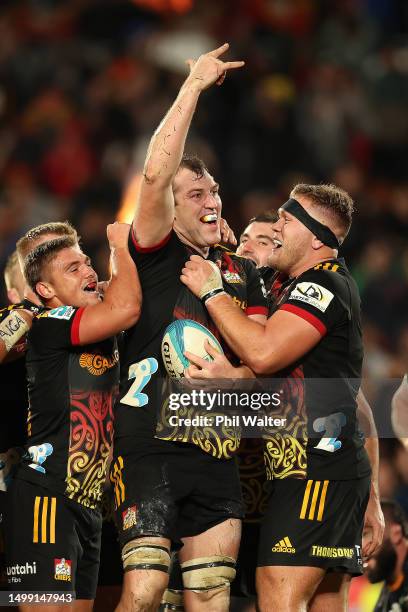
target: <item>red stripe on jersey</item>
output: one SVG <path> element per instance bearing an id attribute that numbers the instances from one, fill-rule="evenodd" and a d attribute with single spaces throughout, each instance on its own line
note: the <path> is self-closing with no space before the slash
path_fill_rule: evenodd
<path id="1" fill-rule="evenodd" d="M 290 312 L 302 318 L 308 322 L 323 336 L 327 333 L 327 329 L 325 325 L 315 316 L 309 312 L 299 307 L 289 304 L 285 303 L 278 309 Z"/>
<path id="2" fill-rule="evenodd" d="M 82 307 L 77 310 L 77 311 L 74 316 L 74 318 L 72 322 L 71 331 L 71 342 L 73 346 L 78 345 L 80 344 L 79 329 L 80 323 L 83 313 L 85 309 L 86 308 Z"/>
<path id="3" fill-rule="evenodd" d="M 133 225 L 132 224 L 131 232 L 132 240 L 136 250 L 139 252 L 143 253 L 147 253 L 156 251 L 165 246 L 170 239 L 171 235 L 171 230 L 169 233 L 164 239 L 157 244 L 150 247 L 143 247 L 139 245 L 135 237 Z"/>
<path id="4" fill-rule="evenodd" d="M 249 306 L 251 307 L 247 307 L 245 312 L 248 316 L 251 315 L 262 315 L 267 316 L 268 314 L 268 310 L 266 307 L 262 306 Z"/>

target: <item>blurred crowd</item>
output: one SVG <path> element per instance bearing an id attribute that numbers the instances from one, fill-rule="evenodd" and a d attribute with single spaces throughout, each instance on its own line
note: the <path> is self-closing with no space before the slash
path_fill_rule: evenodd
<path id="1" fill-rule="evenodd" d="M 116 217 L 129 219 L 148 141 L 174 97 L 187 70 L 184 61 L 229 40 L 231 59 L 245 59 L 246 68 L 228 77 L 222 87 L 208 91 L 201 100 L 186 149 L 203 157 L 220 184 L 225 216 L 238 234 L 249 218 L 262 211 L 278 208 L 295 182 L 335 182 L 354 196 L 357 210 L 351 234 L 342 250 L 361 289 L 364 321 L 366 393 L 371 402 L 382 439 L 381 484 L 383 494 L 399 497 L 408 512 L 408 456 L 392 438 L 390 399 L 408 365 L 408 157 L 408 3 L 404 0 L 143 0 L 2 0 L 0 12 L 0 264 L 3 268 L 19 236 L 30 227 L 46 221 L 70 219 L 78 229 L 86 252 L 90 254 L 102 278 L 107 274 L 106 224 Z"/>

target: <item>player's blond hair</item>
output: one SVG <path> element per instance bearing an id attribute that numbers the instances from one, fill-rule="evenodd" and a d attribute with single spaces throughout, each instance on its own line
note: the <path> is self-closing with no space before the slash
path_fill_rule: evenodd
<path id="1" fill-rule="evenodd" d="M 67 221 L 63 222 L 53 222 L 42 224 L 28 230 L 24 236 L 19 239 L 16 245 L 18 257 L 22 266 L 27 255 L 41 243 L 44 242 L 44 237 L 52 234 L 53 238 L 58 237 L 72 237 L 77 243 L 79 239 L 76 229 Z"/>
<path id="2" fill-rule="evenodd" d="M 20 269 L 20 265 L 16 249 L 8 258 L 4 270 L 4 278 L 7 290 L 9 290 L 14 287 L 16 287 L 16 278 Z"/>

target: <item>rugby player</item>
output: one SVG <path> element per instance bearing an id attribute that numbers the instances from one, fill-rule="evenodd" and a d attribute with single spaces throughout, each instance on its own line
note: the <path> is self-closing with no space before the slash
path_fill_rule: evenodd
<path id="1" fill-rule="evenodd" d="M 47 240 L 70 235 L 78 241 L 76 230 L 67 222 L 53 222 L 34 227 L 25 234 L 17 243 L 16 250 L 7 261 L 4 273 L 8 296 L 11 306 L 0 311 L 1 320 L 0 329 L 0 363 L 6 359 L 10 361 L 19 357 L 24 350 L 24 342 L 19 342 L 27 332 L 31 325 L 33 315 L 38 314 L 40 307 L 40 302 L 27 286 L 22 272 L 26 255 L 39 244 Z M 30 299 L 24 300 L 25 295 Z M 8 353 L 13 349 L 12 354 Z"/>
<path id="2" fill-rule="evenodd" d="M 390 500 L 384 500 L 380 503 L 384 513 L 386 527 L 383 542 L 379 551 L 368 559 L 365 568 L 368 580 L 372 583 L 384 582 L 380 595 L 373 612 L 402 612 L 408 610 L 408 527 L 406 518 L 402 509 L 397 502 Z"/>
<path id="3" fill-rule="evenodd" d="M 274 228 L 274 224 L 278 218 L 276 213 L 267 211 L 260 214 L 250 219 L 249 223 L 240 236 L 239 244 L 236 251 L 237 254 L 251 260 L 259 270 L 265 268 L 272 269 L 269 261 L 275 246 L 274 239 L 275 235 Z"/>
<path id="4" fill-rule="evenodd" d="M 29 333 L 26 359 L 30 402 L 26 453 L 7 494 L 5 523 L 8 590 L 65 592 L 53 605 L 37 605 L 35 609 L 60 610 L 70 609 L 80 612 L 92 609 L 98 575 L 101 526 L 100 502 L 107 469 L 113 433 L 113 404 L 119 378 L 118 351 L 114 335 L 137 321 L 140 312 L 141 294 L 136 268 L 127 248 L 129 225 L 115 223 L 107 229 L 111 253 L 112 277 L 102 302 L 97 287 L 97 277 L 88 259 L 79 248 L 76 235 L 58 237 L 36 246 L 25 259 L 24 274 L 30 286 L 42 300 L 47 310 L 36 318 Z M 76 602 L 67 607 L 72 592 L 76 592 Z M 22 610 L 31 610 L 31 605 L 21 605 Z"/>
<path id="5" fill-rule="evenodd" d="M 349 231 L 354 204 L 346 192 L 331 185 L 301 185 L 292 190 L 289 201 L 279 209 L 279 220 L 275 227 L 274 266 L 288 277 L 280 289 L 274 312 L 265 326 L 249 321 L 236 310 L 220 284 L 218 268 L 194 254 L 187 263 L 180 278 L 192 292 L 205 302 L 210 315 L 226 340 L 240 358 L 257 374 L 271 374 L 287 382 L 283 397 L 290 426 L 297 427 L 297 432 L 277 434 L 265 430 L 265 454 L 270 495 L 261 533 L 257 575 L 259 609 L 294 612 L 304 610 L 346 610 L 350 576 L 361 572 L 362 527 L 370 490 L 370 465 L 357 428 L 356 405 L 363 355 L 360 318 L 360 303 L 357 288 L 338 252 L 339 247 Z M 198 368 L 191 365 L 189 375 L 199 378 Z M 321 384 L 323 379 L 335 379 L 335 384 Z"/>
<path id="6" fill-rule="evenodd" d="M 263 479 L 256 460 L 257 441 L 251 438 L 242 441 L 239 454 L 240 460 L 245 459 L 241 474 L 241 482 L 245 489 L 250 503 L 250 512 L 244 521 L 240 557 L 238 565 L 238 576 L 241 580 L 241 592 L 254 592 L 252 575 L 256 570 L 249 553 L 258 542 L 257 530 L 260 514 L 258 509 L 264 505 L 264 498 L 260 494 Z M 251 219 L 241 235 L 237 253 L 252 260 L 259 270 L 266 288 L 270 311 L 274 308 L 275 296 L 279 294 L 280 287 L 286 276 L 275 270 L 274 255 L 277 251 L 274 244 L 275 236 L 274 226 L 279 216 L 273 212 L 265 212 Z M 378 479 L 379 459 L 378 437 L 372 411 L 361 389 L 357 396 L 357 416 L 361 427 L 366 435 L 365 446 L 371 464 L 372 478 L 369 503 L 365 515 L 364 529 L 365 539 L 369 540 L 363 550 L 366 555 L 373 554 L 380 545 L 384 528 L 384 520 L 379 501 Z M 205 368 L 207 377 L 220 378 L 218 363 L 222 356 L 214 354 L 213 361 L 208 363 Z M 253 471 L 247 468 L 253 464 Z"/>
<path id="7" fill-rule="evenodd" d="M 234 566 L 239 543 L 242 500 L 236 464 L 232 456 L 239 446 L 239 436 L 234 431 L 222 440 L 216 432 L 166 427 L 159 413 L 163 402 L 162 383 L 166 374 L 161 357 L 161 343 L 166 326 L 175 319 L 185 318 L 194 319 L 217 332 L 202 303 L 180 284 L 179 276 L 187 255 L 196 252 L 220 265 L 225 291 L 233 297 L 236 310 L 265 323 L 267 310 L 258 275 L 252 264 L 221 247 L 212 248 L 220 239 L 221 202 L 218 185 L 200 159 L 183 156 L 185 140 L 200 94 L 211 85 L 222 82 L 227 71 L 242 66 L 244 62 L 223 62 L 220 58 L 229 46 L 224 45 L 190 63 L 191 70 L 175 101 L 152 138 L 147 155 L 132 231 L 129 249 L 138 267 L 144 299 L 139 324 L 126 332 L 121 361 L 122 378 L 115 428 L 114 454 L 111 470 L 111 480 L 115 486 L 116 514 L 125 575 L 122 596 L 117 610 L 156 610 L 168 581 L 171 542 L 183 545 L 179 553 L 184 587 L 184 603 L 187 610 L 210 609 L 216 612 L 229 610 L 229 585 L 235 574 Z"/>

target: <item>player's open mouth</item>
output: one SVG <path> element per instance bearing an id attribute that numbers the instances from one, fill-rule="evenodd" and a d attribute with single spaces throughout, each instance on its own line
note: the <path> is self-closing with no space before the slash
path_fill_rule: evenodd
<path id="1" fill-rule="evenodd" d="M 215 225 L 217 223 L 218 217 L 216 213 L 211 213 L 213 214 L 207 214 L 201 217 L 200 220 L 202 223 Z"/>
<path id="2" fill-rule="evenodd" d="M 97 283 L 95 282 L 89 282 L 83 289 L 83 291 L 90 292 L 95 292 L 97 288 Z"/>
<path id="3" fill-rule="evenodd" d="M 274 249 L 277 249 L 282 247 L 282 242 L 280 240 L 276 239 L 274 239 L 273 241 L 274 247 Z"/>

